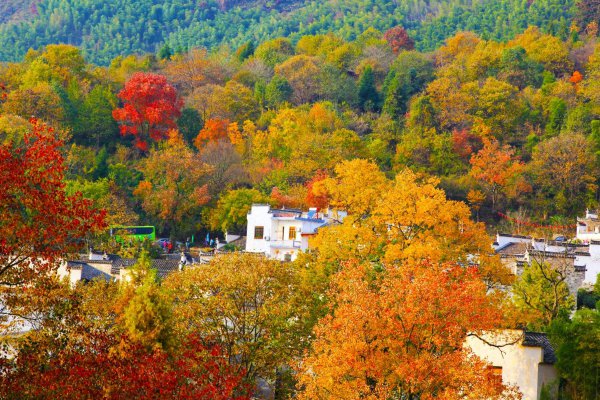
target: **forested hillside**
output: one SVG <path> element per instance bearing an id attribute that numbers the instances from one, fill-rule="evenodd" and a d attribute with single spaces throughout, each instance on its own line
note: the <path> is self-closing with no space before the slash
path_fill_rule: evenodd
<path id="1" fill-rule="evenodd" d="M 3 140 L 14 140 L 26 130 L 32 115 L 65 132 L 70 147 L 66 148 L 68 190 L 80 190 L 101 207 L 107 207 L 112 223 L 144 221 L 180 238 L 200 229 L 229 230 L 244 226 L 245 214 L 232 218 L 229 209 L 257 201 L 290 207 L 305 207 L 317 201 L 311 193 L 313 181 L 332 173 L 340 161 L 356 158 L 372 159 L 391 176 L 406 167 L 437 178 L 452 199 L 466 200 L 492 224 L 498 211 L 517 210 L 536 222 L 571 218 L 598 204 L 597 154 L 600 150 L 599 65 L 598 28 L 595 22 L 581 28 L 574 27 L 566 41 L 531 27 L 506 43 L 483 39 L 472 33 L 458 33 L 433 53 L 416 52 L 412 38 L 399 26 L 383 33 L 370 27 L 351 42 L 332 35 L 303 36 L 296 42 L 281 38 L 212 53 L 199 48 L 179 55 L 164 47 L 158 55 L 116 57 L 108 68 L 88 64 L 78 48 L 67 45 L 50 45 L 38 52 L 32 51 L 21 62 L 5 64 L 0 70 L 2 88 L 0 127 Z M 159 109 L 145 109 L 156 97 L 163 100 Z M 165 170 L 179 174 L 174 182 L 165 182 Z M 177 193 L 174 203 L 160 201 Z M 177 139 L 167 140 L 177 130 Z"/>
<path id="2" fill-rule="evenodd" d="M 258 1 L 134 0 L 120 0 L 108 2 L 99 0 L 44 0 L 35 6 L 28 2 L 17 3 L 11 0 L 1 0 L 0 9 L 10 22 L 0 21 L 0 60 L 11 61 L 19 60 L 29 48 L 36 48 L 53 43 L 65 43 L 80 46 L 90 61 L 106 65 L 117 55 L 139 52 L 155 52 L 166 43 L 172 48 L 181 50 L 199 46 L 213 48 L 224 44 L 233 48 L 252 40 L 256 43 L 282 36 L 288 37 L 295 43 L 302 35 L 332 33 L 346 40 L 353 40 L 369 27 L 384 31 L 396 25 L 403 25 L 415 40 L 419 50 L 432 50 L 458 31 L 469 30 L 482 35 L 485 39 L 508 40 L 531 25 L 539 26 L 543 32 L 557 35 L 563 39 L 567 38 L 572 20 L 576 14 L 573 0 L 539 0 L 527 2 L 518 0 L 436 0 L 432 1 L 412 0 L 379 0 L 311 1 L 293 0 L 277 2 Z M 594 3 L 594 0 L 581 0 L 582 3 Z"/>
<path id="3" fill-rule="evenodd" d="M 464 347 L 465 337 L 507 327 L 544 330 L 554 346 L 562 400 L 597 399 L 600 370 L 600 283 L 593 289 L 583 287 L 577 303 L 565 268 L 584 273 L 571 254 L 588 254 L 573 242 L 574 253 L 552 255 L 564 266 L 559 270 L 533 258 L 518 277 L 491 250 L 491 232 L 506 231 L 538 237 L 573 236 L 576 217 L 600 205 L 600 48 L 597 0 L 580 3 L 573 23 L 564 6 L 547 2 L 428 5 L 433 15 L 418 15 L 420 4 L 371 2 L 282 3 L 265 13 L 265 7 L 228 8 L 227 4 L 87 1 L 84 9 L 59 0 L 41 2 L 29 22 L 4 27 L 0 50 L 19 60 L 0 64 L 0 349 L 0 399 L 249 399 L 521 399 L 515 388 L 498 381 L 498 371 Z M 213 252 L 211 240 L 227 233 L 245 235 L 248 213 L 255 202 L 288 209 L 345 210 L 347 218 L 321 226 L 295 261 L 281 262 L 248 252 L 235 240 Z M 188 259 L 158 259 L 161 250 L 149 241 L 117 240 L 108 227 L 154 226 L 161 243 L 179 241 L 215 258 L 208 264 L 188 265 Z M 268 237 L 265 224 L 254 228 L 254 238 L 281 250 L 295 247 L 307 230 L 272 230 Z M 63 260 L 86 247 L 101 251 L 102 277 L 84 273 L 83 259 Z M 24 53 L 30 40 L 80 42 L 84 45 L 50 44 Z M 533 20 L 543 26 L 519 29 Z M 52 273 L 61 267 L 63 282 Z M 302 35 L 329 30 L 335 33 Z"/>

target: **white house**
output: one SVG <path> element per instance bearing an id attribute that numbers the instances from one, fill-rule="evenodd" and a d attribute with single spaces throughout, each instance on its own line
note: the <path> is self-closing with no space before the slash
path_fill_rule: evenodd
<path id="1" fill-rule="evenodd" d="M 480 337 L 472 336 L 467 337 L 466 345 L 476 356 L 490 363 L 495 373 L 502 379 L 502 383 L 515 386 L 523 395 L 523 400 L 538 400 L 544 385 L 551 391 L 556 383 L 558 375 L 554 365 L 556 359 L 553 348 L 545 334 L 518 330 L 506 330 L 497 332 L 488 332 Z"/>
<path id="2" fill-rule="evenodd" d="M 331 213 L 318 213 L 316 209 L 311 209 L 307 212 L 294 209 L 273 209 L 267 204 L 254 204 L 247 216 L 247 226 L 246 251 L 264 254 L 272 258 L 284 261 L 291 261 L 295 259 L 300 251 L 306 251 L 309 246 L 309 237 L 316 234 L 318 228 L 337 221 Z M 345 214 L 338 216 L 343 219 Z"/>
<path id="3" fill-rule="evenodd" d="M 598 212 L 593 213 L 586 209 L 586 215 L 582 218 L 577 217 L 577 225 L 576 238 L 586 243 L 593 240 L 600 241 L 600 219 L 598 219 Z"/>

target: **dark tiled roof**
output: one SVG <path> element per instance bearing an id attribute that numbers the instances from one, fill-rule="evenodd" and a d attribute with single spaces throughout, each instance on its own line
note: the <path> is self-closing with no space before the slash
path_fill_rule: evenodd
<path id="1" fill-rule="evenodd" d="M 529 332 L 525 332 L 524 337 L 522 344 L 523 346 L 540 347 L 543 349 L 543 362 L 549 364 L 554 364 L 556 361 L 556 357 L 552 346 L 548 338 L 545 333 Z"/>
<path id="2" fill-rule="evenodd" d="M 498 236 L 507 237 L 519 238 L 526 239 L 531 239 L 531 236 L 518 235 L 503 233 L 498 233 Z"/>
<path id="3" fill-rule="evenodd" d="M 175 272 L 179 270 L 179 260 L 171 260 L 154 259 L 152 262 L 152 268 L 155 268 L 157 270 L 157 274 L 159 278 L 165 278 L 169 273 Z"/>
<path id="4" fill-rule="evenodd" d="M 79 270 L 83 268 L 84 262 L 76 261 L 67 261 L 67 268 L 72 269 Z"/>
<path id="5" fill-rule="evenodd" d="M 587 271 L 586 265 L 581 266 L 579 265 L 574 265 L 574 268 L 576 272 L 583 272 Z"/>
<path id="6" fill-rule="evenodd" d="M 575 253 L 574 254 L 578 256 L 591 256 L 589 252 L 581 251 L 575 251 Z"/>
<path id="7" fill-rule="evenodd" d="M 109 281 L 112 280 L 112 276 L 96 268 L 91 265 L 87 263 L 83 265 L 81 276 L 81 280 L 88 281 L 95 279 L 101 278 Z"/>
<path id="8" fill-rule="evenodd" d="M 528 250 L 529 254 L 534 255 L 532 256 L 537 256 L 549 258 L 575 258 L 575 255 L 566 253 L 561 251 L 561 252 L 542 251 L 530 249 L 531 250 Z"/>
<path id="9" fill-rule="evenodd" d="M 136 259 L 132 258 L 118 258 L 112 265 L 111 270 L 111 274 L 115 275 L 119 274 L 121 269 L 123 268 L 127 268 L 133 266 L 137 261 Z"/>
<path id="10" fill-rule="evenodd" d="M 525 254 L 526 250 L 528 249 L 529 245 L 528 243 L 516 242 L 511 242 L 497 249 L 496 253 L 502 256 L 508 256 L 521 255 Z"/>

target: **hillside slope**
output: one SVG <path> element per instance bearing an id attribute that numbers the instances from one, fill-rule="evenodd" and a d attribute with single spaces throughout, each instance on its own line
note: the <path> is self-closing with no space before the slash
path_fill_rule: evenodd
<path id="1" fill-rule="evenodd" d="M 13 22 L 19 22 L 36 16 L 36 9 L 35 5 L 41 0 L 0 0 L 0 23 Z"/>
<path id="2" fill-rule="evenodd" d="M 106 65 L 114 56 L 138 52 L 154 52 L 166 42 L 174 48 L 202 46 L 210 48 L 225 44 L 236 47 L 248 41 L 258 42 L 280 36 L 288 36 L 293 39 L 303 35 L 332 32 L 346 39 L 353 39 L 370 26 L 383 31 L 400 24 L 406 27 L 415 39 L 418 48 L 426 50 L 436 47 L 447 37 L 461 30 L 472 30 L 487 38 L 506 40 L 530 25 L 540 26 L 544 31 L 566 37 L 573 14 L 573 0 L 539 0 L 526 2 L 519 0 L 338 0 L 313 1 L 301 0 L 273 1 L 258 0 L 254 2 L 235 0 L 116 0 L 108 2 L 101 0 L 42 0 L 26 20 L 11 18 L 25 10 L 24 4 L 0 25 L 0 61 L 20 60 L 28 49 L 59 42 L 81 46 L 89 60 Z M 0 7 L 8 9 L 18 2 L 12 0 L 0 0 Z"/>

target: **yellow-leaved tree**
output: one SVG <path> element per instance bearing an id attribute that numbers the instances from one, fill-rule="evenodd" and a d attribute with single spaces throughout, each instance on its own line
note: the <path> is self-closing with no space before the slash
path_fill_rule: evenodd
<path id="1" fill-rule="evenodd" d="M 301 399 L 379 399 L 402 398 L 411 399 L 458 398 L 516 399 L 520 396 L 514 389 L 503 385 L 492 376 L 488 365 L 463 346 L 468 336 L 499 328 L 506 324 L 506 293 L 495 289 L 512 281 L 510 274 L 492 253 L 491 242 L 482 224 L 471 221 L 469 208 L 462 202 L 448 200 L 433 178 L 419 176 L 407 169 L 401 172 L 391 181 L 371 162 L 359 159 L 340 163 L 335 169 L 335 175 L 317 183 L 312 190 L 327 192 L 332 206 L 345 209 L 350 214 L 343 222 L 321 229 L 313 242 L 314 251 L 301 259 L 301 264 L 306 266 L 316 291 L 326 292 L 330 311 L 316 324 L 313 345 L 298 366 Z"/>

